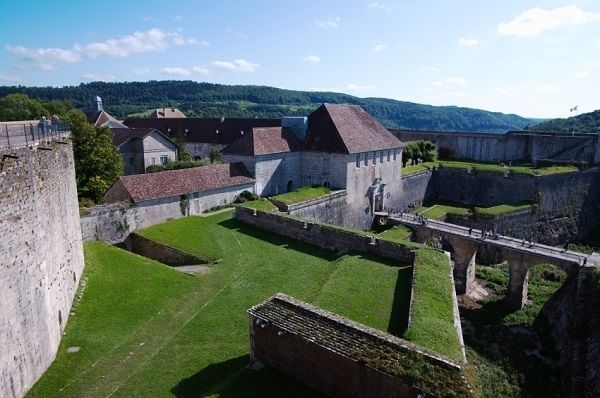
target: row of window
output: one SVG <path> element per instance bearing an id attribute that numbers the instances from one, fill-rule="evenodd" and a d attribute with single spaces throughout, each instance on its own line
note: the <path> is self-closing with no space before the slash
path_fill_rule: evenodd
<path id="1" fill-rule="evenodd" d="M 166 155 L 164 156 L 160 156 L 159 161 L 160 159 L 160 164 L 165 164 L 170 158 L 170 156 Z M 129 165 L 131 166 L 135 166 L 135 159 L 134 157 L 130 157 L 129 160 Z M 156 158 L 154 157 L 153 156 L 150 160 L 151 164 L 154 165 L 156 164 Z"/>
<path id="2" fill-rule="evenodd" d="M 364 153 L 356 155 L 356 166 L 357 168 L 361 167 L 361 162 L 364 166 L 368 165 L 369 158 L 369 154 L 373 154 L 371 159 L 373 165 L 377 165 L 378 159 L 380 164 L 384 163 L 384 159 L 388 162 L 397 161 L 398 154 L 400 153 L 400 149 L 391 149 L 393 150 L 388 150 L 372 152 Z"/>

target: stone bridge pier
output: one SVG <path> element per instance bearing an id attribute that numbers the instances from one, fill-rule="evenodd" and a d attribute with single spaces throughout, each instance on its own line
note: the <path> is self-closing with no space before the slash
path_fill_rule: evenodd
<path id="1" fill-rule="evenodd" d="M 456 293 L 461 294 L 467 293 L 471 287 L 475 279 L 475 273 L 476 269 L 475 260 L 477 252 L 477 244 L 473 241 L 456 236 L 450 235 L 445 235 L 441 236 L 432 232 L 433 231 L 423 228 L 417 228 L 415 231 L 415 236 L 418 243 L 426 243 L 443 250 L 450 252 L 454 267 L 453 273 L 454 277 Z"/>
<path id="2" fill-rule="evenodd" d="M 505 300 L 508 307 L 512 309 L 522 309 L 527 300 L 528 288 L 529 270 L 535 266 L 542 263 L 554 265 L 566 272 L 568 274 L 572 274 L 578 271 L 579 264 L 565 260 L 551 259 L 546 256 L 512 250 L 502 249 L 504 260 L 509 264 L 509 282 Z"/>

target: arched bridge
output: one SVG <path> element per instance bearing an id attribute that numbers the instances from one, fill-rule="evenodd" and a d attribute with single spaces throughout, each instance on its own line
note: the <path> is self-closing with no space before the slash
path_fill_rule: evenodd
<path id="1" fill-rule="evenodd" d="M 484 247 L 494 247 L 500 252 L 501 256 L 509 265 L 509 285 L 507 290 L 506 301 L 511 308 L 522 308 L 527 298 L 528 277 L 529 271 L 533 266 L 542 263 L 552 264 L 571 274 L 578 274 L 581 267 L 599 266 L 600 262 L 597 256 L 591 256 L 554 247 L 538 244 L 532 245 L 528 242 L 511 237 L 499 235 L 494 238 L 490 237 L 482 238 L 482 230 L 470 230 L 469 228 L 439 221 L 430 220 L 424 223 L 412 214 L 389 216 L 390 221 L 408 226 L 413 230 L 417 242 L 431 244 L 451 252 L 452 259 L 454 263 L 454 275 L 457 293 L 461 294 L 467 292 L 475 278 L 475 258 L 478 250 Z"/>

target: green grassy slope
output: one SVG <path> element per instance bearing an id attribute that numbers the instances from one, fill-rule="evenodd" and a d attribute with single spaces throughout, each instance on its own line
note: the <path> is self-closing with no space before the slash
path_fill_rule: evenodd
<path id="1" fill-rule="evenodd" d="M 195 277 L 181 274 L 160 264 L 100 243 L 86 243 L 86 271 L 87 285 L 81 302 L 75 309 L 76 314 L 69 321 L 57 360 L 30 393 L 31 397 L 74 397 L 223 396 L 273 397 L 284 395 L 294 397 L 313 396 L 315 392 L 270 369 L 255 372 L 244 368 L 248 363 L 248 317 L 245 310 L 279 291 L 380 329 L 393 331 L 400 330 L 407 311 L 410 268 L 397 268 L 373 258 L 354 254 L 338 257 L 330 252 L 251 228 L 234 221 L 230 211 L 211 216 L 184 218 L 144 230 L 141 234 L 221 262 L 211 265 L 210 271 Z M 82 347 L 78 353 L 66 353 L 70 346 Z M 380 295 L 378 299 L 373 298 L 374 291 Z"/>

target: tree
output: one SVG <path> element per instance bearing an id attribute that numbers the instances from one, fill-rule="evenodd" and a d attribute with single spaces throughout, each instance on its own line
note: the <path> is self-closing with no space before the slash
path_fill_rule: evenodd
<path id="1" fill-rule="evenodd" d="M 43 116 L 49 117 L 50 113 L 41 102 L 34 99 L 30 99 L 26 94 L 10 94 L 0 98 L 0 121 L 38 120 Z"/>
<path id="2" fill-rule="evenodd" d="M 79 196 L 91 198 L 96 202 L 101 202 L 105 192 L 123 172 L 123 166 L 122 159 L 112 141 L 112 134 L 108 128 L 98 128 L 88 124 L 85 116 L 81 111 L 71 110 L 62 118 L 71 124 L 77 184 Z"/>
<path id="3" fill-rule="evenodd" d="M 437 147 L 433 142 L 425 140 L 418 140 L 416 141 L 412 141 L 407 144 L 403 151 L 403 166 L 406 166 L 407 161 L 410 159 L 412 162 L 412 164 L 417 164 L 420 160 L 424 162 L 429 162 L 434 161 L 437 157 Z"/>

